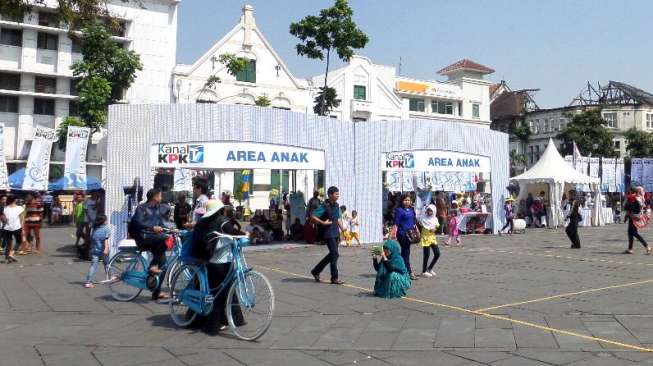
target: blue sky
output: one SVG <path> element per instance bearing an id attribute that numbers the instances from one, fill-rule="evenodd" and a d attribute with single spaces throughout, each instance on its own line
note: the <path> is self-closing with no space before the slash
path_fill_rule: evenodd
<path id="1" fill-rule="evenodd" d="M 356 23 L 370 38 L 368 45 L 357 53 L 370 57 L 376 63 L 397 65 L 402 57 L 402 76 L 442 80 L 435 71 L 459 59 L 468 58 L 497 70 L 489 78 L 494 81 L 505 79 L 513 89 L 540 88 L 535 99 L 541 107 L 554 107 L 568 104 L 588 81 L 606 83 L 610 80 L 623 81 L 653 93 L 653 43 L 650 38 L 653 33 L 653 1 L 561 0 L 489 0 L 485 1 L 459 0 L 415 0 L 411 1 L 387 0 L 350 0 Z M 324 63 L 297 56 L 295 50 L 296 39 L 287 32 L 289 24 L 332 4 L 333 0 L 254 0 L 242 1 L 220 0 L 182 0 L 179 11 L 177 62 L 192 63 L 237 23 L 244 3 L 254 5 L 256 23 L 296 77 L 304 78 L 323 73 Z"/>

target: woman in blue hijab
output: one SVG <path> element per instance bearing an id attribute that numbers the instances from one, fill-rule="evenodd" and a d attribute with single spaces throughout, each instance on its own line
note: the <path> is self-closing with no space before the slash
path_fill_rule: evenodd
<path id="1" fill-rule="evenodd" d="M 401 256 L 401 249 L 396 240 L 388 240 L 384 242 L 383 249 L 380 254 L 380 261 L 375 253 L 373 256 L 373 264 L 377 274 L 374 289 L 374 295 L 383 298 L 395 298 L 405 296 L 407 291 L 411 286 L 411 281 L 409 273 Z"/>

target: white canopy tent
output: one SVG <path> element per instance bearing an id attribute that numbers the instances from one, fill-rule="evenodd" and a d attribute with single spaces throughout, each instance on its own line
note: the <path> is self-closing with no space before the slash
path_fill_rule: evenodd
<path id="1" fill-rule="evenodd" d="M 525 195 L 528 190 L 528 185 L 544 185 L 548 186 L 550 209 L 547 219 L 550 227 L 557 227 L 565 223 L 562 216 L 561 207 L 562 196 L 564 192 L 565 184 L 575 185 L 582 184 L 588 185 L 595 196 L 594 202 L 596 202 L 593 214 L 594 220 L 593 225 L 601 225 L 601 214 L 600 216 L 601 205 L 599 185 L 600 180 L 583 174 L 577 171 L 565 161 L 559 153 L 551 138 L 543 154 L 535 165 L 530 169 L 522 174 L 512 178 L 510 180 L 519 184 L 520 188 L 520 196 Z"/>

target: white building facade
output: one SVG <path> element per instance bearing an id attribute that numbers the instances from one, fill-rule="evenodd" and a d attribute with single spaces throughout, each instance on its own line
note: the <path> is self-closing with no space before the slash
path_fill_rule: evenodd
<path id="1" fill-rule="evenodd" d="M 0 18 L 0 122 L 5 124 L 4 137 L 4 147 L 10 173 L 25 166 L 35 126 L 55 128 L 68 116 L 77 115 L 78 99 L 70 66 L 82 58 L 80 44 L 68 37 L 68 29 L 55 18 L 56 0 L 45 1 L 47 6 L 35 6 L 30 14 L 21 19 Z M 143 70 L 138 72 L 134 84 L 122 95 L 125 103 L 170 103 L 172 70 L 176 62 L 177 0 L 143 0 L 142 5 L 116 0 L 108 5 L 110 13 L 119 21 L 121 29 L 113 31 L 113 40 L 140 55 Z M 88 174 L 101 178 L 106 154 L 106 132 L 93 135 L 88 152 Z M 65 154 L 57 149 L 52 160 L 52 166 L 62 166 Z"/>
<path id="2" fill-rule="evenodd" d="M 177 65 L 174 70 L 173 90 L 174 102 L 181 103 L 221 103 L 254 105 L 258 98 L 265 97 L 271 102 L 271 107 L 307 113 L 312 113 L 312 102 L 307 81 L 295 78 L 256 25 L 253 6 L 244 5 L 241 18 L 231 31 L 216 43 L 192 65 Z M 226 67 L 219 61 L 220 55 L 231 54 L 250 60 L 247 69 L 234 77 L 228 73 Z M 206 84 L 210 77 L 217 77 L 221 80 L 209 88 Z"/>

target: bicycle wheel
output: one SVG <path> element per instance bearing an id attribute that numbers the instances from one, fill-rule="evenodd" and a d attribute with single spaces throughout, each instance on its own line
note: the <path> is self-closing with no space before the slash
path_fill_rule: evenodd
<path id="1" fill-rule="evenodd" d="M 246 272 L 244 281 L 235 280 L 230 287 L 227 295 L 226 308 L 225 310 L 228 322 L 235 335 L 242 340 L 253 341 L 264 335 L 271 325 L 274 309 L 274 293 L 269 281 L 263 274 L 255 271 Z"/>
<path id="2" fill-rule="evenodd" d="M 142 289 L 137 287 L 132 286 L 122 280 L 125 273 L 130 272 L 145 272 L 146 265 L 145 260 L 139 253 L 119 252 L 109 261 L 107 274 L 108 280 L 108 285 L 112 296 L 115 300 L 125 302 L 133 300 L 135 298 L 141 293 Z"/>
<path id="3" fill-rule="evenodd" d="M 181 261 L 177 259 L 175 259 L 173 263 L 169 266 L 167 270 L 165 283 L 169 291 L 171 287 L 173 277 L 178 269 L 181 265 Z"/>
<path id="4" fill-rule="evenodd" d="M 169 303 L 170 309 L 170 314 L 173 321 L 177 326 L 185 327 L 191 324 L 197 316 L 197 313 L 190 308 L 190 307 L 183 303 L 181 297 L 183 290 L 188 289 L 200 289 L 200 283 L 201 285 L 199 267 L 191 265 L 182 265 L 173 273 L 170 288 L 170 299 Z"/>

